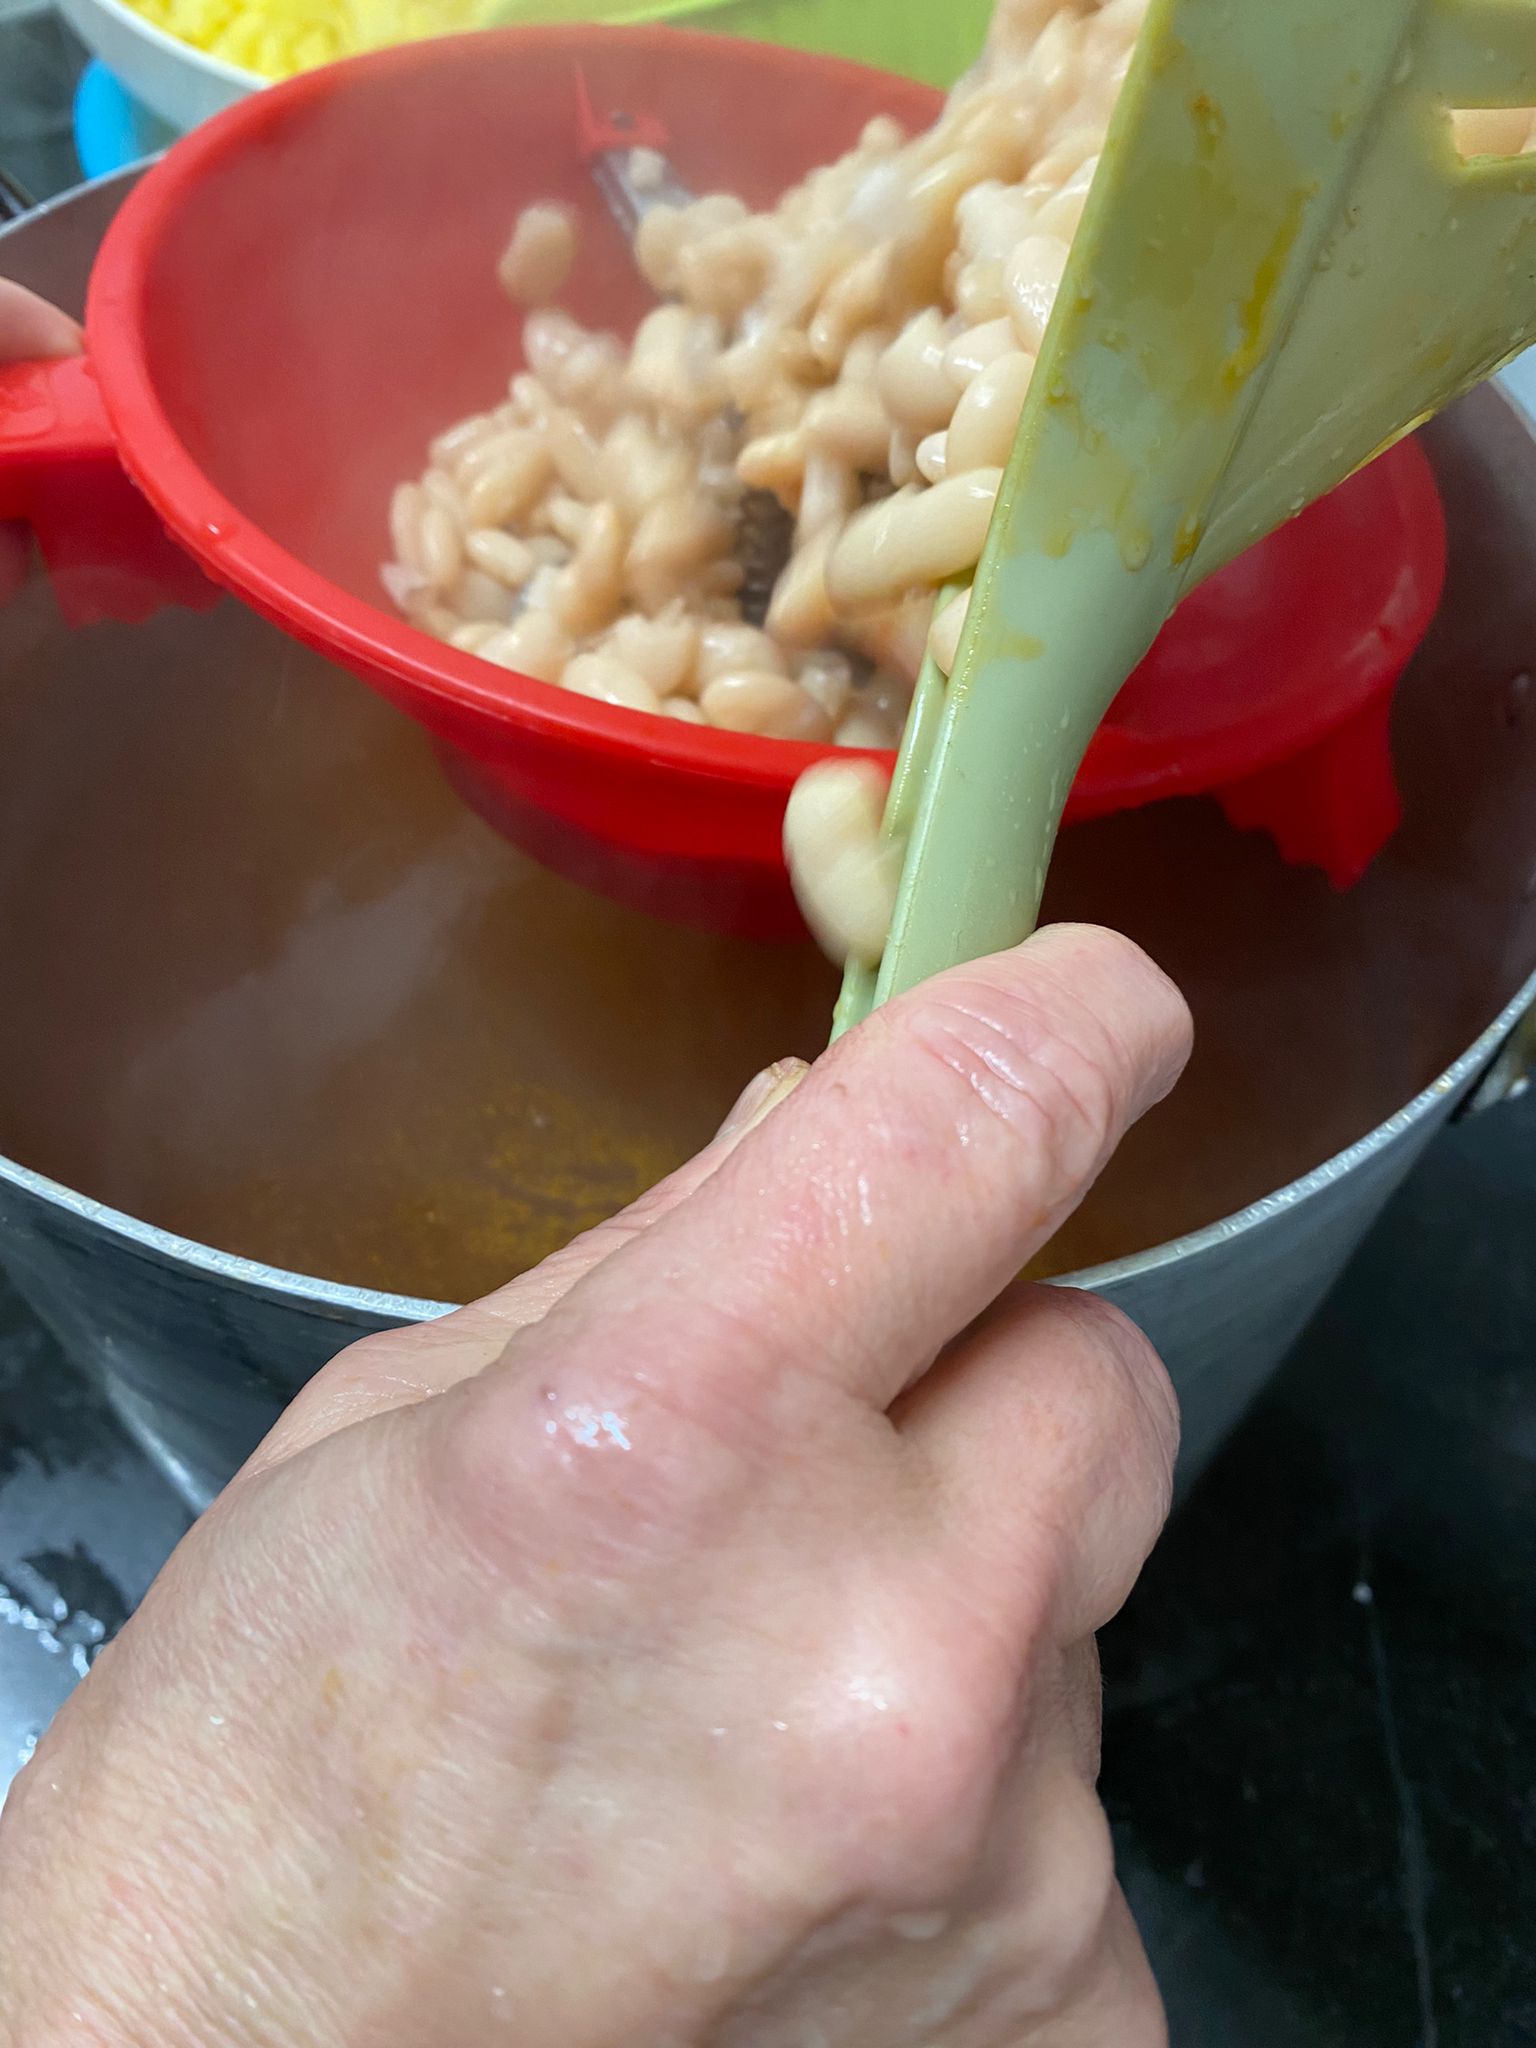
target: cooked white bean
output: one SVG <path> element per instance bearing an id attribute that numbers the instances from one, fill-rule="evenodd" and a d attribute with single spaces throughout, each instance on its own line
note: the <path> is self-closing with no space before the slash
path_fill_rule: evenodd
<path id="1" fill-rule="evenodd" d="M 948 432 L 948 458 L 957 474 L 980 468 L 1005 466 L 1010 458 L 1034 368 L 1034 359 L 1019 352 L 1009 352 L 980 372 L 963 393 Z"/>
<path id="2" fill-rule="evenodd" d="M 958 395 L 984 370 L 1005 355 L 1018 351 L 1019 343 L 1012 321 L 1007 318 L 999 318 L 970 329 L 955 338 L 946 350 L 944 364 L 953 395 Z"/>
<path id="3" fill-rule="evenodd" d="M 855 471 L 873 471 L 882 466 L 892 423 L 872 382 L 845 381 L 811 399 L 805 410 L 803 433 L 812 446 Z"/>
<path id="4" fill-rule="evenodd" d="M 841 719 L 853 693 L 853 669 L 848 657 L 834 650 L 818 650 L 802 658 L 795 666 L 795 680 L 834 722 Z"/>
<path id="5" fill-rule="evenodd" d="M 419 483 L 405 483 L 398 486 L 392 496 L 390 508 L 390 527 L 393 550 L 397 563 L 419 581 L 427 578 L 421 532 L 422 519 L 431 501 Z"/>
<path id="6" fill-rule="evenodd" d="M 897 716 L 904 716 L 906 703 L 926 655 L 928 634 L 932 616 L 931 592 L 919 590 L 899 603 L 844 622 L 843 629 L 854 646 L 885 675 L 871 678 L 859 687 L 867 702 L 887 683 L 900 699 Z"/>
<path id="7" fill-rule="evenodd" d="M 1000 257 L 989 257 L 971 261 L 962 267 L 957 277 L 954 294 L 958 313 L 968 326 L 976 326 L 1004 316 L 1007 309 L 1007 298 L 1004 280 L 1004 260 Z"/>
<path id="8" fill-rule="evenodd" d="M 675 492 L 654 503 L 640 520 L 629 548 L 626 573 L 630 585 L 648 609 L 662 609 L 708 563 L 727 553 L 734 536 L 730 521 L 719 508 Z"/>
<path id="9" fill-rule="evenodd" d="M 618 619 L 608 636 L 604 648 L 642 677 L 661 698 L 681 693 L 692 694 L 697 686 L 696 665 L 699 653 L 700 629 L 679 604 L 653 618 L 634 613 Z"/>
<path id="10" fill-rule="evenodd" d="M 836 729 L 835 740 L 838 746 L 870 750 L 890 750 L 896 747 L 900 738 L 900 727 L 892 718 L 867 705 L 856 702 L 854 708 L 846 714 Z"/>
<path id="11" fill-rule="evenodd" d="M 858 479 L 850 468 L 838 458 L 817 450 L 808 457 L 801 493 L 796 532 L 797 543 L 801 544 L 823 530 L 841 527 L 861 501 Z"/>
<path id="12" fill-rule="evenodd" d="M 806 433 L 798 427 L 791 431 L 762 435 L 747 444 L 740 455 L 737 467 L 742 482 L 749 488 L 771 491 L 787 501 L 797 496 L 802 484 L 809 447 Z"/>
<path id="13" fill-rule="evenodd" d="M 517 592 L 477 567 L 471 566 L 463 570 L 442 593 L 443 602 L 458 618 L 471 622 L 486 622 L 497 626 L 509 623 L 518 609 L 521 601 Z"/>
<path id="14" fill-rule="evenodd" d="M 539 507 L 537 517 L 553 534 L 573 551 L 579 546 L 594 507 L 562 490 L 555 489 L 547 494 Z"/>
<path id="15" fill-rule="evenodd" d="M 720 676 L 734 672 L 751 671 L 787 674 L 787 664 L 781 649 L 767 633 L 746 624 L 713 623 L 705 626 L 699 634 L 696 670 L 698 682 L 701 689 Z"/>
<path id="16" fill-rule="evenodd" d="M 707 723 L 703 713 L 698 704 L 690 698 L 674 695 L 661 702 L 661 710 L 664 715 L 675 720 L 701 726 Z"/>
<path id="17" fill-rule="evenodd" d="M 633 389 L 662 412 L 690 418 L 719 410 L 723 395 L 720 372 L 721 332 L 719 320 L 680 305 L 662 305 L 646 317 L 636 334 L 627 375 Z"/>
<path id="18" fill-rule="evenodd" d="M 517 221 L 510 242 L 498 266 L 498 279 L 510 298 L 522 305 L 533 307 L 546 305 L 563 287 L 573 267 L 578 248 L 575 218 L 568 208 L 547 204 L 537 204 L 526 208 Z"/>
<path id="19" fill-rule="evenodd" d="M 624 524 L 615 506 L 606 502 L 591 507 L 572 562 L 558 572 L 550 603 L 558 620 L 574 638 L 581 639 L 613 621 L 623 595 L 626 538 Z"/>
<path id="20" fill-rule="evenodd" d="M 829 285 L 807 333 L 813 355 L 831 370 L 841 363 L 852 337 L 877 320 L 890 298 L 890 252 L 887 244 L 868 251 Z"/>
<path id="21" fill-rule="evenodd" d="M 871 507 L 852 520 L 831 554 L 827 572 L 828 593 L 838 610 L 866 610 L 892 601 L 917 588 L 933 588 L 957 573 L 971 569 L 979 559 L 1001 479 L 1001 470 L 990 468 L 951 478 L 927 491 L 904 494 Z"/>
<path id="22" fill-rule="evenodd" d="M 542 439 L 530 430 L 513 430 L 476 445 L 460 461 L 457 476 L 469 521 L 476 527 L 504 526 L 527 515 L 541 495 L 553 470 L 550 454 Z"/>
<path id="23" fill-rule="evenodd" d="M 432 441 L 429 452 L 434 464 L 452 465 L 462 455 L 481 441 L 493 436 L 498 429 L 496 420 L 490 414 L 476 414 L 456 423 Z"/>
<path id="24" fill-rule="evenodd" d="M 1011 319 L 1021 347 L 1032 354 L 1039 353 L 1070 254 L 1067 244 L 1051 236 L 1035 235 L 1021 242 L 1008 261 L 1005 277 Z"/>
<path id="25" fill-rule="evenodd" d="M 644 679 L 613 657 L 594 653 L 578 655 L 566 666 L 562 679 L 564 686 L 575 693 L 636 710 L 659 712 L 662 702 Z"/>
<path id="26" fill-rule="evenodd" d="M 464 526 L 465 510 L 462 496 L 453 478 L 446 469 L 433 465 L 423 473 L 422 488 L 428 498 L 450 516 L 457 526 Z"/>
<path id="27" fill-rule="evenodd" d="M 890 415 L 902 426 L 920 436 L 946 424 L 954 404 L 954 392 L 945 374 L 946 333 L 944 316 L 933 307 L 908 324 L 882 358 L 877 375 L 877 390 Z"/>
<path id="28" fill-rule="evenodd" d="M 837 537 L 830 528 L 795 553 L 775 585 L 766 620 L 768 631 L 786 646 L 801 648 L 814 647 L 831 633 L 837 621 L 827 586 L 827 565 Z"/>
<path id="29" fill-rule="evenodd" d="M 443 591 L 459 572 L 464 556 L 459 528 L 454 519 L 439 504 L 429 501 L 421 511 L 418 530 L 418 543 L 422 573 L 433 590 Z"/>
<path id="30" fill-rule="evenodd" d="M 723 319 L 735 320 L 760 295 L 772 266 L 774 251 L 772 238 L 764 233 L 759 223 L 747 222 L 725 226 L 679 248 L 674 267 L 675 284 L 689 304 Z"/>
<path id="31" fill-rule="evenodd" d="M 475 528 L 465 538 L 465 552 L 474 566 L 511 589 L 521 589 L 532 575 L 536 558 L 528 542 L 495 528 Z"/>
<path id="32" fill-rule="evenodd" d="M 1528 146 L 1532 135 L 1533 113 L 1530 108 L 1512 109 L 1458 110 L 1452 116 L 1456 148 L 1463 157 L 1511 157 L 1522 153 Z"/>
<path id="33" fill-rule="evenodd" d="M 900 879 L 903 849 L 884 835 L 882 822 L 887 788 L 885 774 L 872 762 L 830 761 L 818 763 L 797 781 L 785 813 L 784 848 L 798 902 L 818 942 L 834 961 L 852 959 L 870 968 L 878 964 L 887 942 Z"/>
<path id="34" fill-rule="evenodd" d="M 552 407 L 542 426 L 543 441 L 562 485 L 579 499 L 592 500 L 602 496 L 604 480 L 603 454 L 598 441 L 574 413 L 563 407 Z"/>
<path id="35" fill-rule="evenodd" d="M 892 434 L 887 457 L 887 467 L 891 483 L 899 491 L 913 484 L 919 475 L 915 454 L 920 443 L 916 436 L 906 429 L 898 429 Z"/>
<path id="36" fill-rule="evenodd" d="M 969 614 L 971 593 L 967 591 L 952 599 L 936 616 L 930 632 L 928 645 L 938 669 L 947 677 L 953 674 L 960 643 Z"/>
<path id="37" fill-rule="evenodd" d="M 631 519 L 638 519 L 649 505 L 665 495 L 689 491 L 693 482 L 692 464 L 687 449 L 664 439 L 637 413 L 624 414 L 612 427 L 602 446 L 603 494 L 615 498 Z"/>
<path id="38" fill-rule="evenodd" d="M 636 232 L 635 243 L 636 260 L 647 281 L 660 293 L 668 293 L 676 288 L 678 258 L 688 238 L 682 209 L 670 204 L 659 204 L 644 212 Z"/>
<path id="39" fill-rule="evenodd" d="M 923 479 L 930 484 L 936 484 L 944 480 L 947 470 L 949 436 L 947 431 L 941 430 L 926 437 L 918 446 L 915 457 L 916 468 Z"/>
<path id="40" fill-rule="evenodd" d="M 1037 231 L 1069 244 L 1080 223 L 1099 161 L 1095 153 L 1087 158 L 1056 195 L 1041 205 L 1035 224 Z"/>
<path id="41" fill-rule="evenodd" d="M 500 666 L 549 683 L 557 683 L 573 652 L 571 638 L 548 611 L 534 610 L 524 613 L 480 648 L 481 657 Z"/>
<path id="42" fill-rule="evenodd" d="M 492 622 L 471 620 L 456 628 L 450 637 L 450 643 L 456 650 L 480 654 L 485 647 L 497 634 L 500 629 Z"/>
<path id="43" fill-rule="evenodd" d="M 708 723 L 726 730 L 782 739 L 825 742 L 832 736 L 832 720 L 807 692 L 786 677 L 770 671 L 747 671 L 718 676 L 703 689 L 698 702 Z"/>

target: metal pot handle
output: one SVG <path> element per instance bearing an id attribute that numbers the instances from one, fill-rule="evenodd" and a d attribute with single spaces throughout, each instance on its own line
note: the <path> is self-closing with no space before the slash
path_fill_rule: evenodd
<path id="1" fill-rule="evenodd" d="M 1490 1066 L 1465 1099 L 1455 1120 L 1476 1115 L 1523 1096 L 1536 1081 L 1536 1009 L 1531 1009 L 1519 1022 Z"/>
<path id="2" fill-rule="evenodd" d="M 0 221 L 14 220 L 33 210 L 36 203 L 29 191 L 0 164 Z"/>

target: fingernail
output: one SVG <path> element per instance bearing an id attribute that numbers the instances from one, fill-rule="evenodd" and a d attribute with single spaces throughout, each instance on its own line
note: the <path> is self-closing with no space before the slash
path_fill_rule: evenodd
<path id="1" fill-rule="evenodd" d="M 729 1143 L 738 1141 L 763 1122 L 773 1109 L 791 1094 L 809 1070 L 806 1062 L 798 1059 L 784 1059 L 758 1074 L 743 1092 L 723 1122 L 717 1135 L 717 1142 Z"/>

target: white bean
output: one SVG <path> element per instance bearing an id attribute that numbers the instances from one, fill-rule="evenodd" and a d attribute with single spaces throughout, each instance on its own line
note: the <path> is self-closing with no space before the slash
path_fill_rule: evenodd
<path id="1" fill-rule="evenodd" d="M 980 372 L 963 393 L 948 432 L 948 458 L 957 473 L 980 468 L 1005 466 L 1010 458 L 1034 368 L 1034 359 L 1019 352 L 1009 352 Z"/>
<path id="2" fill-rule="evenodd" d="M 836 729 L 835 742 L 841 747 L 887 751 L 896 748 L 900 737 L 899 727 L 889 716 L 867 705 L 856 703 L 854 708 L 846 714 Z"/>
<path id="3" fill-rule="evenodd" d="M 626 568 L 627 581 L 648 609 L 659 610 L 677 594 L 682 586 L 708 563 L 726 553 L 734 537 L 730 520 L 716 507 L 676 492 L 655 502 L 640 520 L 629 549 Z"/>
<path id="4" fill-rule="evenodd" d="M 803 435 L 813 446 L 855 471 L 874 471 L 881 465 L 888 445 L 891 421 L 872 383 L 844 381 L 832 389 L 813 398 L 805 409 Z"/>
<path id="5" fill-rule="evenodd" d="M 576 656 L 566 667 L 562 679 L 564 686 L 577 694 L 637 710 L 659 712 L 662 702 L 644 679 L 611 656 L 590 653 Z"/>
<path id="6" fill-rule="evenodd" d="M 705 718 L 714 726 L 728 730 L 782 739 L 823 742 L 831 738 L 832 722 L 825 711 L 804 690 L 783 675 L 768 671 L 746 671 L 717 677 L 702 690 L 699 702 Z"/>
<path id="7" fill-rule="evenodd" d="M 928 646 L 941 673 L 947 677 L 953 674 L 960 643 L 969 614 L 971 593 L 967 591 L 952 599 L 937 615 L 930 632 Z"/>
<path id="8" fill-rule="evenodd" d="M 1021 347 L 1034 355 L 1039 353 L 1070 254 L 1067 244 L 1051 236 L 1035 235 L 1021 242 L 1008 260 L 1005 276 L 1011 319 Z"/>
<path id="9" fill-rule="evenodd" d="M 573 652 L 571 638 L 547 611 L 528 610 L 479 649 L 483 658 L 500 666 L 548 683 L 557 683 Z"/>
<path id="10" fill-rule="evenodd" d="M 399 485 L 392 495 L 390 510 L 390 527 L 393 550 L 397 563 L 419 581 L 427 579 L 421 532 L 422 520 L 430 502 L 420 483 L 410 482 Z"/>
<path id="11" fill-rule="evenodd" d="M 827 587 L 827 566 L 836 537 L 830 528 L 796 552 L 776 583 L 767 613 L 767 628 L 774 638 L 789 647 L 810 648 L 827 638 L 837 621 Z"/>
<path id="12" fill-rule="evenodd" d="M 435 464 L 452 465 L 471 448 L 481 441 L 492 437 L 497 431 L 497 422 L 490 414 L 477 414 L 460 421 L 435 438 L 430 445 L 430 455 Z"/>
<path id="13" fill-rule="evenodd" d="M 511 299 L 526 306 L 543 306 L 555 297 L 569 277 L 577 252 L 577 234 L 574 216 L 567 208 L 541 203 L 527 208 L 520 216 L 498 268 L 499 281 Z"/>
<path id="14" fill-rule="evenodd" d="M 877 375 L 878 392 L 893 420 L 920 436 L 948 423 L 955 395 L 944 373 L 946 338 L 944 317 L 932 307 L 909 322 L 882 358 Z"/>
<path id="15" fill-rule="evenodd" d="M 429 501 L 421 512 L 418 531 L 422 573 L 431 587 L 439 591 L 445 589 L 459 572 L 464 556 L 459 528 L 454 519 L 438 504 Z"/>
<path id="16" fill-rule="evenodd" d="M 926 437 L 918 446 L 915 457 L 916 468 L 923 479 L 930 484 L 936 484 L 944 480 L 947 470 L 949 436 L 946 431 L 941 430 Z"/>
<path id="17" fill-rule="evenodd" d="M 1012 322 L 1009 318 L 1000 318 L 967 330 L 952 341 L 945 353 L 945 370 L 954 394 L 960 393 L 985 369 L 1008 353 L 1017 352 L 1019 344 Z"/>
<path id="18" fill-rule="evenodd" d="M 722 675 L 744 671 L 786 674 L 787 665 L 782 651 L 769 635 L 747 624 L 721 624 L 706 625 L 699 634 L 696 674 L 701 689 Z"/>
<path id="19" fill-rule="evenodd" d="M 475 528 L 466 535 L 465 551 L 471 563 L 486 574 L 512 589 L 521 589 L 533 573 L 536 558 L 527 542 L 495 528 Z"/>
<path id="20" fill-rule="evenodd" d="M 485 622 L 498 626 L 508 624 L 518 608 L 519 598 L 512 588 L 472 565 L 463 570 L 444 593 L 444 600 L 459 619 L 468 622 Z"/>
<path id="21" fill-rule="evenodd" d="M 1521 154 L 1527 147 L 1532 135 L 1533 111 L 1529 108 L 1511 109 L 1457 110 L 1452 117 L 1456 148 L 1465 159 L 1484 156 L 1506 158 Z"/>
<path id="22" fill-rule="evenodd" d="M 460 460 L 457 475 L 470 524 L 479 527 L 500 527 L 526 516 L 542 493 L 553 469 L 549 451 L 538 434 L 528 430 L 513 430 L 476 445 Z"/>
<path id="23" fill-rule="evenodd" d="M 581 639 L 612 622 L 622 599 L 626 540 L 624 525 L 616 508 L 608 501 L 592 507 L 572 562 L 559 571 L 550 604 L 558 620 L 574 638 Z"/>
<path id="24" fill-rule="evenodd" d="M 795 677 L 800 686 L 834 722 L 841 718 L 851 698 L 853 685 L 852 665 L 847 656 L 833 650 L 819 650 L 806 655 L 796 664 Z"/>
<path id="25" fill-rule="evenodd" d="M 878 964 L 887 942 L 900 879 L 902 849 L 883 834 L 886 776 L 875 763 L 830 761 L 817 764 L 797 781 L 786 809 L 783 844 L 797 900 L 818 942 L 833 960 L 852 959 L 870 968 Z"/>
<path id="26" fill-rule="evenodd" d="M 456 650 L 479 654 L 500 629 L 492 622 L 472 620 L 458 627 L 450 636 L 450 643 Z"/>
<path id="27" fill-rule="evenodd" d="M 827 574 L 829 596 L 839 611 L 873 609 L 918 588 L 931 588 L 973 567 L 980 558 L 1002 474 L 994 467 L 951 478 L 929 490 L 900 496 L 870 507 L 851 522 L 831 554 Z"/>
<path id="28" fill-rule="evenodd" d="M 618 619 L 607 638 L 606 649 L 644 679 L 660 697 L 670 697 L 678 693 L 692 693 L 696 686 L 695 667 L 699 650 L 700 630 L 678 605 L 654 618 L 634 613 Z"/>

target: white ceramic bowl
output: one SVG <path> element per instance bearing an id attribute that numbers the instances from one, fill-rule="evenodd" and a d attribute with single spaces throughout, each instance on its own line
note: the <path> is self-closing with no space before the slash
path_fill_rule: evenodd
<path id="1" fill-rule="evenodd" d="M 184 132 L 265 84 L 258 75 L 203 52 L 153 25 L 120 0 L 59 0 L 60 7 L 73 29 L 133 98 L 177 131 Z"/>

